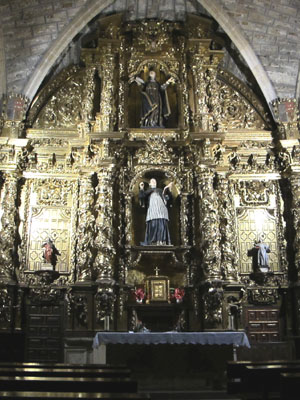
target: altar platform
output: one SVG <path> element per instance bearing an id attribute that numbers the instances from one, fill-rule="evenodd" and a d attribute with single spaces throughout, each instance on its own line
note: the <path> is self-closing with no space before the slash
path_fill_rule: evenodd
<path id="1" fill-rule="evenodd" d="M 150 390 L 193 390 L 220 389 L 226 387 L 226 367 L 228 360 L 236 360 L 236 351 L 238 347 L 248 349 L 250 346 L 247 335 L 243 331 L 185 332 L 145 332 L 140 333 L 120 332 L 98 332 L 93 339 L 93 363 L 105 363 L 116 365 L 125 365 L 132 371 L 132 375 L 139 383 L 139 387 L 146 392 Z"/>

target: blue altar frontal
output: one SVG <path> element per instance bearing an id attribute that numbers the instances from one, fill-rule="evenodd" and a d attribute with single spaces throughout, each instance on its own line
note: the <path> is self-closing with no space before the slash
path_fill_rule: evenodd
<path id="1" fill-rule="evenodd" d="M 174 345 L 233 345 L 233 359 L 236 360 L 236 347 L 243 346 L 250 348 L 250 344 L 246 333 L 242 332 L 144 332 L 140 333 L 120 332 L 98 332 L 95 336 L 93 342 L 94 362 L 102 363 L 106 363 L 106 345 L 115 344 L 144 345 L 163 345 L 167 344 Z"/>
<path id="2" fill-rule="evenodd" d="M 150 345 L 169 344 L 216 345 L 229 345 L 250 347 L 249 341 L 247 335 L 243 332 L 166 332 L 133 333 L 121 332 L 99 332 L 94 336 L 93 348 L 97 348 L 101 345 L 114 344 L 133 344 Z"/>

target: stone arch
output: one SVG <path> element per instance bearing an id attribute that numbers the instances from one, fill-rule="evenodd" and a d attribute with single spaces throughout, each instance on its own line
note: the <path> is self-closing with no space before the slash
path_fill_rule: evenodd
<path id="1" fill-rule="evenodd" d="M 6 94 L 6 63 L 5 58 L 4 43 L 3 30 L 0 22 L 0 97 L 1 99 L 2 95 Z"/>
<path id="2" fill-rule="evenodd" d="M 277 97 L 275 90 L 266 72 L 248 40 L 247 40 L 238 24 L 231 18 L 218 0 L 197 0 L 210 14 L 215 19 L 230 38 L 237 48 L 247 63 L 254 76 L 257 81 L 268 104 Z"/>
<path id="3" fill-rule="evenodd" d="M 100 13 L 107 7 L 114 2 L 110 0 L 91 0 L 73 19 L 62 31 L 46 52 L 42 58 L 24 89 L 24 94 L 32 101 L 45 77 L 60 55 L 66 48 L 73 39 L 94 17 Z"/>
<path id="4" fill-rule="evenodd" d="M 73 39 L 94 17 L 100 13 L 107 7 L 114 2 L 110 0 L 91 0 L 91 2 L 85 6 L 83 10 L 79 12 L 73 20 L 64 29 L 45 54 L 37 66 L 35 71 L 24 89 L 24 93 L 28 98 L 32 100 L 39 88 L 43 80 L 59 56 Z M 276 93 L 268 76 L 250 44 L 245 37 L 237 23 L 229 16 L 218 0 L 195 0 L 200 4 L 212 15 L 222 28 L 228 35 L 241 53 L 248 65 L 257 81 L 268 103 L 276 98 Z"/>
<path id="5" fill-rule="evenodd" d="M 146 174 L 152 172 L 164 172 L 166 176 L 170 178 L 174 183 L 175 181 L 176 190 L 180 193 L 182 189 L 182 183 L 179 178 L 178 180 L 177 174 L 168 166 L 160 165 L 156 166 L 154 165 L 150 167 L 146 167 L 138 171 L 134 177 L 132 179 L 129 186 L 129 191 L 132 195 L 134 192 L 134 187 L 136 186 L 138 181 Z"/>

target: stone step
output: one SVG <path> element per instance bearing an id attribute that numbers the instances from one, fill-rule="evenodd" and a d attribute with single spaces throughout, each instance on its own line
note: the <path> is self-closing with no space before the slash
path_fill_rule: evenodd
<path id="1" fill-rule="evenodd" d="M 214 391 L 207 390 L 203 391 L 150 391 L 148 392 L 152 400 L 241 400 L 241 398 L 237 396 L 229 395 L 224 391 Z"/>

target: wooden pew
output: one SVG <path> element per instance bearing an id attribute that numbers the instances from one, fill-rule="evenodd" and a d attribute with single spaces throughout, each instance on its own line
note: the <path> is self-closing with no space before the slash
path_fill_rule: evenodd
<path id="1" fill-rule="evenodd" d="M 66 399 L 81 400 L 93 400 L 97 399 L 106 400 L 143 400 L 151 398 L 147 395 L 143 395 L 135 393 L 87 393 L 77 392 L 73 393 L 59 392 L 20 392 L 13 391 L 9 392 L 0 392 L 0 399 L 25 399 L 42 400 L 46 399 L 53 400 L 62 400 Z"/>
<path id="2" fill-rule="evenodd" d="M 280 377 L 281 373 L 290 372 L 300 372 L 300 360 L 284 361 L 277 360 L 279 361 L 261 362 L 228 362 L 227 375 L 228 380 L 227 385 L 227 392 L 230 394 L 260 393 L 262 399 L 269 399 L 270 393 L 277 393 L 279 397 L 280 387 Z"/>
<path id="3" fill-rule="evenodd" d="M 0 363 L 0 398 L 15 399 L 63 399 L 67 398 L 78 399 L 115 399 L 119 400 L 143 399 L 150 397 L 137 394 L 137 383 L 130 378 L 130 370 L 124 366 L 92 365 L 53 364 L 45 363 L 41 364 L 35 363 Z"/>
<path id="4" fill-rule="evenodd" d="M 124 365 L 120 365 L 116 366 L 107 364 L 76 364 L 54 363 L 45 363 L 25 362 L 0 362 L 0 368 L 27 368 L 25 367 L 32 368 L 43 368 L 66 369 L 74 369 L 72 370 L 81 369 L 109 369 L 114 368 L 112 369 L 118 370 L 129 369 Z"/>
<path id="5" fill-rule="evenodd" d="M 128 378 L 93 378 L 71 377 L 60 377 L 28 376 L 0 376 L 0 391 L 40 391 L 47 392 L 45 391 L 66 392 L 89 392 L 100 393 L 104 392 L 109 393 L 114 392 L 118 393 L 122 392 L 129 393 L 137 393 L 137 383 Z"/>
<path id="6" fill-rule="evenodd" d="M 116 377 L 123 378 L 129 378 L 131 373 L 129 369 L 121 368 L 123 369 L 115 368 L 104 368 L 92 369 L 70 368 L 66 369 L 60 368 L 47 368 L 27 367 L 23 368 L 20 366 L 18 367 L 0 367 L 0 376 L 28 376 L 63 377 L 61 376 L 68 377 L 108 377 L 112 378 Z"/>
<path id="7" fill-rule="evenodd" d="M 282 373 L 280 377 L 280 399 L 283 400 L 299 400 L 300 396 L 300 374 L 299 372 L 297 373 Z"/>

